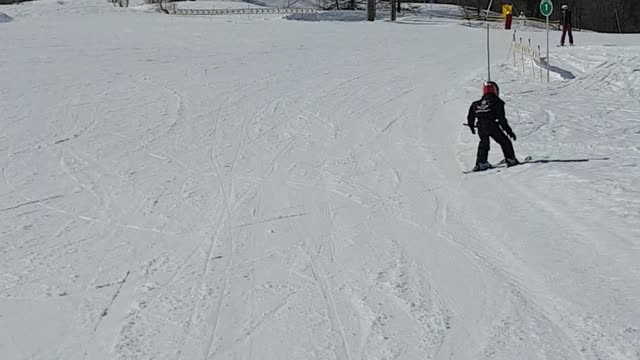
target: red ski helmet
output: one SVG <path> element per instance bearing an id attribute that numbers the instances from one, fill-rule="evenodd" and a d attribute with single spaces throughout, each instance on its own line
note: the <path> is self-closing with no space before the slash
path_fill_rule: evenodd
<path id="1" fill-rule="evenodd" d="M 490 93 L 494 94 L 497 96 L 499 96 L 499 89 L 498 84 L 492 81 L 488 81 L 484 83 L 483 88 L 483 95 Z"/>

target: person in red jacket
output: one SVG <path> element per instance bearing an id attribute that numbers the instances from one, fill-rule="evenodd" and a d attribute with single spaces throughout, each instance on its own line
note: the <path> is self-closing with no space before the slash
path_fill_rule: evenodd
<path id="1" fill-rule="evenodd" d="M 507 121 L 504 108 L 505 102 L 499 96 L 499 88 L 496 82 L 490 81 L 486 81 L 483 87 L 483 95 L 481 99 L 473 102 L 469 108 L 467 119 L 467 124 L 474 135 L 477 129 L 480 140 L 477 152 L 476 164 L 472 171 L 480 171 L 488 169 L 492 167 L 488 160 L 491 138 L 501 146 L 507 167 L 519 164 L 514 151 L 513 145 L 509 137 L 515 142 L 516 136 Z"/>
<path id="2" fill-rule="evenodd" d="M 505 19 L 505 29 L 510 30 L 512 25 L 512 19 L 513 17 L 510 11 L 509 10 L 506 14 Z"/>
<path id="3" fill-rule="evenodd" d="M 568 34 L 569 38 L 569 42 L 571 46 L 573 46 L 572 25 L 572 14 L 570 10 L 568 5 L 565 4 L 561 6 L 562 12 L 562 17 L 561 21 L 562 29 L 561 42 L 560 46 L 564 46 L 565 42 L 566 35 Z"/>

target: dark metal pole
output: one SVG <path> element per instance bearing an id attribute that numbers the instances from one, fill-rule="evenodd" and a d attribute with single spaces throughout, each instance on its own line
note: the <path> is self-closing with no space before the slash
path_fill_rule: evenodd
<path id="1" fill-rule="evenodd" d="M 487 25 L 487 63 L 488 79 L 486 80 L 490 81 L 491 79 L 491 74 L 490 67 L 491 69 L 490 52 L 490 27 L 488 23 Z"/>

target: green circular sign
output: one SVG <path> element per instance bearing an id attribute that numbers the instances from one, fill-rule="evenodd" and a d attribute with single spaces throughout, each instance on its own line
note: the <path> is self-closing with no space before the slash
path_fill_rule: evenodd
<path id="1" fill-rule="evenodd" d="M 543 16 L 548 17 L 553 11 L 553 5 L 551 1 L 552 0 L 542 0 L 540 3 L 540 11 Z"/>

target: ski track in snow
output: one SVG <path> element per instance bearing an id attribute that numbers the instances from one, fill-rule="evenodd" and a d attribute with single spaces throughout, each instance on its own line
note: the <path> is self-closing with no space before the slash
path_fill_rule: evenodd
<path id="1" fill-rule="evenodd" d="M 459 126 L 483 79 L 484 31 L 434 19 L 435 26 L 288 21 L 273 17 L 171 17 L 80 1 L 72 3 L 43 1 L 2 8 L 13 20 L 0 35 L 1 74 L 18 79 L 2 90 L 0 213 L 0 353 L 11 359 L 420 359 L 640 359 L 640 182 L 640 125 L 640 58 L 632 40 L 589 33 L 575 34 L 588 45 L 553 51 L 553 64 L 576 76 L 546 85 L 507 61 L 493 67 L 507 104 L 507 115 L 517 135 L 516 154 L 554 160 L 591 159 L 587 162 L 530 164 L 488 173 L 462 175 L 460 171 L 472 166 L 478 139 Z M 511 33 L 495 31 L 492 53 L 505 58 Z M 500 149 L 492 144 L 490 161 L 500 161 Z"/>

